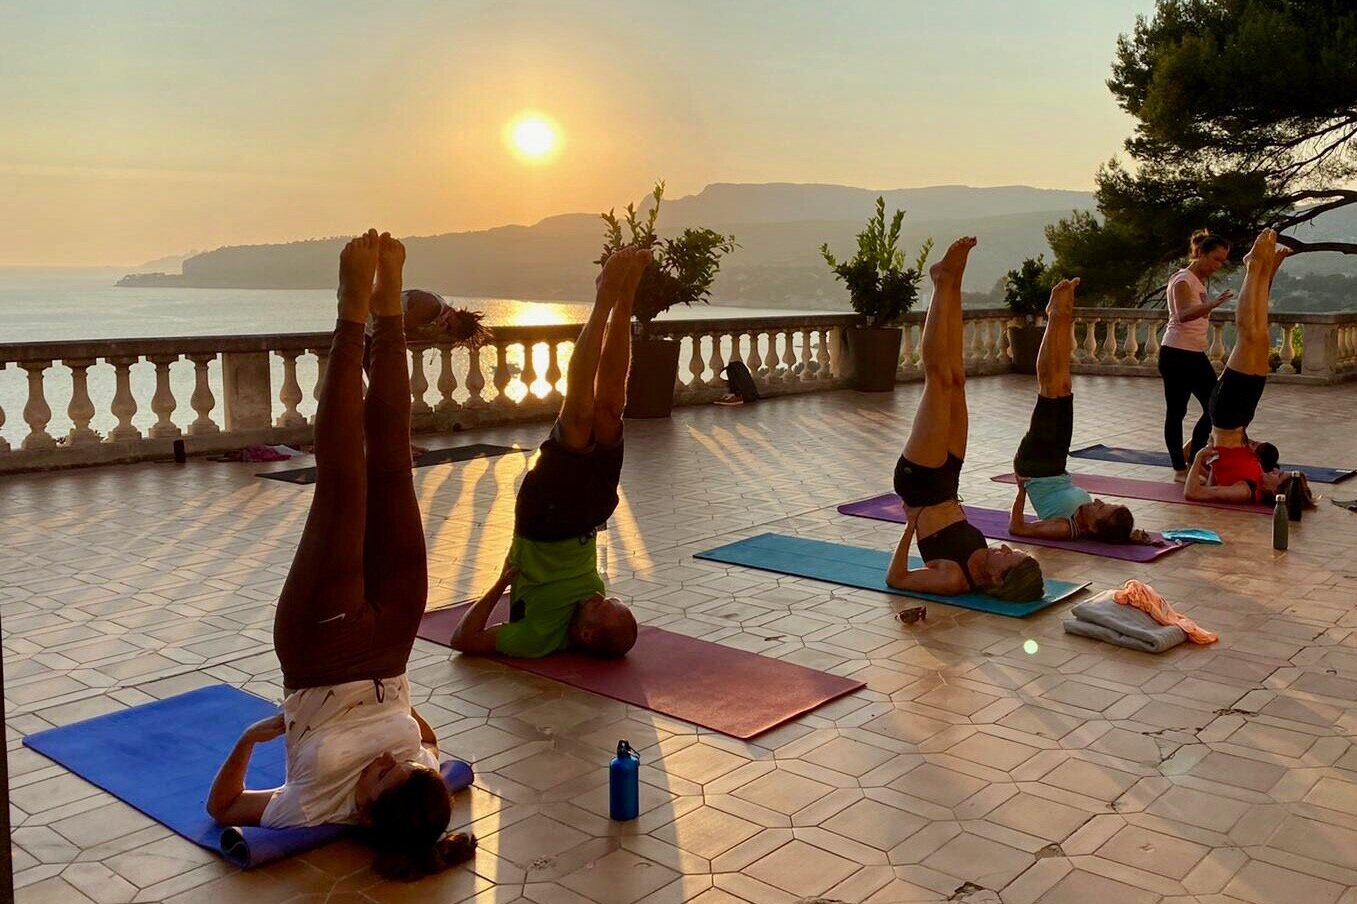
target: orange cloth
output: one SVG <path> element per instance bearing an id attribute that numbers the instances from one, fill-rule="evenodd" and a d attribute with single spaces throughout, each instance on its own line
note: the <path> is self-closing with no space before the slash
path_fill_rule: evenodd
<path id="1" fill-rule="evenodd" d="M 1162 625 L 1173 625 L 1182 629 L 1191 641 L 1198 644 L 1209 644 L 1218 641 L 1218 635 L 1199 626 L 1191 619 L 1175 611 L 1170 603 L 1149 585 L 1136 580 L 1128 580 L 1122 588 L 1114 592 L 1114 599 L 1121 604 L 1131 606 L 1145 612 Z"/>

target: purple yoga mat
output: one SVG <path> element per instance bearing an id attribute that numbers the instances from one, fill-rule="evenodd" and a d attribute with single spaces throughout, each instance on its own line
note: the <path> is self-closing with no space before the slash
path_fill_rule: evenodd
<path id="1" fill-rule="evenodd" d="M 1018 537 L 1008 531 L 1009 515 L 1007 511 L 969 506 L 962 506 L 967 520 L 988 538 L 1030 545 L 1067 549 L 1078 552 L 1126 561 L 1149 562 L 1182 548 L 1187 544 L 1163 540 L 1166 545 L 1157 547 L 1133 544 L 1110 544 L 1089 540 L 1065 541 Z M 892 493 L 838 506 L 838 511 L 844 514 L 903 524 L 907 520 L 899 497 Z M 1151 533 L 1156 539 L 1164 540 L 1159 534 Z"/>
<path id="2" fill-rule="evenodd" d="M 1271 506 L 1256 504 L 1239 504 L 1220 502 L 1186 500 L 1183 495 L 1183 485 L 1175 482 L 1166 482 L 1088 474 L 1074 474 L 1074 484 L 1089 493 L 1172 503 L 1270 515 L 1273 510 Z M 995 476 L 990 479 L 996 482 L 1016 485 L 1016 479 L 1012 473 Z"/>

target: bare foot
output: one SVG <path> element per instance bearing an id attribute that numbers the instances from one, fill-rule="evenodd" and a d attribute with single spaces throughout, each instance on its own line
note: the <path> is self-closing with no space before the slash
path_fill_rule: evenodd
<path id="1" fill-rule="evenodd" d="M 1285 260 L 1296 252 L 1288 246 L 1279 243 L 1277 247 L 1272 272 L 1274 276 L 1279 270 Z"/>
<path id="2" fill-rule="evenodd" d="M 929 268 L 929 276 L 936 283 L 960 281 L 965 268 L 969 252 L 977 245 L 977 239 L 972 236 L 965 236 L 956 240 L 947 250 L 942 259 Z"/>
<path id="3" fill-rule="evenodd" d="M 402 270 L 405 259 L 405 250 L 402 243 L 384 232 L 380 237 L 380 251 L 378 259 L 376 282 L 372 296 L 372 313 L 376 316 L 389 316 L 402 314 L 401 300 L 402 280 Z"/>
<path id="4" fill-rule="evenodd" d="M 339 282 L 337 293 L 339 304 L 338 317 L 342 320 L 366 323 L 373 290 L 373 277 L 378 261 L 380 241 L 375 229 L 370 229 L 367 233 L 351 239 L 340 253 Z"/>
<path id="5" fill-rule="evenodd" d="M 1072 315 L 1074 304 L 1075 291 L 1081 280 L 1076 277 L 1071 279 L 1063 279 L 1057 282 L 1052 289 L 1048 306 L 1046 310 L 1048 317 L 1060 315 Z"/>
<path id="6" fill-rule="evenodd" d="M 1274 271 L 1276 265 L 1277 245 L 1276 241 L 1277 236 L 1275 231 L 1269 228 L 1260 232 L 1249 252 L 1244 257 L 1244 263 L 1248 269 L 1267 274 Z"/>
<path id="7" fill-rule="evenodd" d="M 609 304 L 621 299 L 630 300 L 633 295 L 646 268 L 653 259 L 649 249 L 630 247 L 614 252 L 606 261 L 596 283 L 601 301 L 606 296 Z"/>

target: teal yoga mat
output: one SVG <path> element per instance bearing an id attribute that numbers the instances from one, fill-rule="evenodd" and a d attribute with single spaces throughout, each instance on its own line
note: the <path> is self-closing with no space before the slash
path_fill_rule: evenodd
<path id="1" fill-rule="evenodd" d="M 1012 617 L 1024 617 L 1073 596 L 1087 587 L 1087 583 L 1078 584 L 1048 579 L 1045 583 L 1046 593 L 1042 599 L 1028 603 L 1010 603 L 981 594 L 946 596 L 900 590 L 887 586 L 884 580 L 891 556 L 890 552 L 770 533 L 760 535 L 696 554 L 694 558 L 744 566 L 792 576 L 810 578 L 840 585 L 872 590 Z M 916 557 L 911 557 L 911 567 L 923 568 L 924 563 Z"/>
<path id="2" fill-rule="evenodd" d="M 279 712 L 276 704 L 228 685 L 213 685 L 179 695 L 27 736 L 24 745 L 55 761 L 192 842 L 217 853 L 242 868 L 255 867 L 332 842 L 349 832 L 348 826 L 334 825 L 280 829 L 218 826 L 206 813 L 206 798 L 217 771 L 245 727 Z M 278 739 L 255 747 L 247 777 L 247 788 L 267 788 L 282 785 L 285 774 L 284 740 Z M 471 784 L 471 768 L 464 762 L 451 760 L 443 764 L 442 774 L 452 791 Z"/>

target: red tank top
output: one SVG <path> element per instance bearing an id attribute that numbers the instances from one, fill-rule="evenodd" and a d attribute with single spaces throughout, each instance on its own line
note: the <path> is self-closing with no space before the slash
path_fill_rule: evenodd
<path id="1" fill-rule="evenodd" d="M 1211 483 L 1217 486 L 1226 487 L 1242 482 L 1248 483 L 1253 493 L 1254 500 L 1259 502 L 1261 490 L 1262 466 L 1256 454 L 1247 446 L 1219 448 L 1217 457 L 1212 465 L 1211 476 Z"/>

